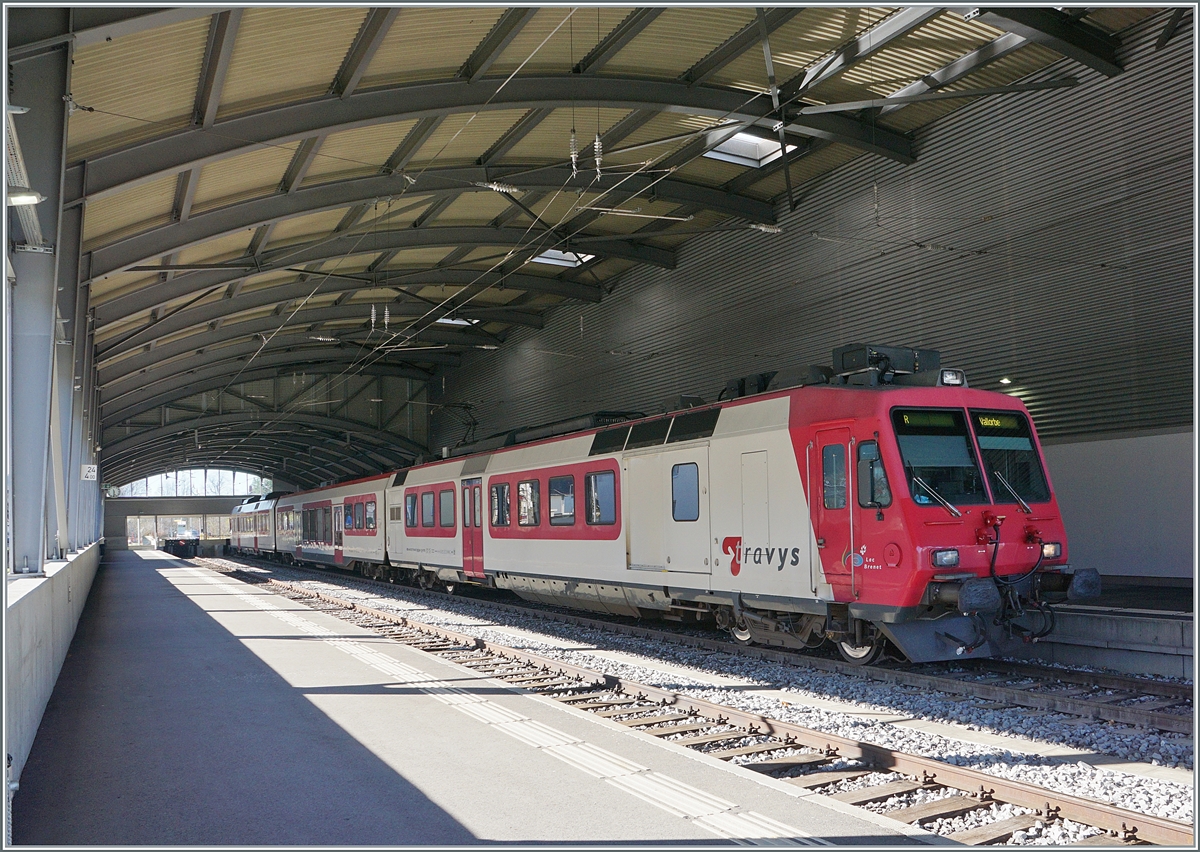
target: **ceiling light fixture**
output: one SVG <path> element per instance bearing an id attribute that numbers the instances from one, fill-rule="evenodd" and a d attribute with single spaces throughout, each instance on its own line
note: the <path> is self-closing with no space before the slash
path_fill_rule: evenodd
<path id="1" fill-rule="evenodd" d="M 1008 385 L 1012 383 L 1011 379 L 1007 377 L 1003 377 L 999 379 L 1000 384 L 1004 385 Z"/>
<path id="2" fill-rule="evenodd" d="M 8 185 L 7 188 L 6 198 L 8 206 L 13 206 L 34 205 L 46 199 L 40 193 L 25 187 Z"/>

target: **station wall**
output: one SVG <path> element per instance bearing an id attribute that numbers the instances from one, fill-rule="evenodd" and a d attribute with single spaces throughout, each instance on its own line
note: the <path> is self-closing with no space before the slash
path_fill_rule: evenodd
<path id="1" fill-rule="evenodd" d="M 516 330 L 499 351 L 464 353 L 461 368 L 446 371 L 444 390 L 431 401 L 467 404 L 477 421 L 474 438 L 602 410 L 654 412 L 677 407 L 680 393 L 713 401 L 729 379 L 758 372 L 829 363 L 833 347 L 856 342 L 940 349 L 944 365 L 965 369 L 972 386 L 1011 393 L 1026 402 L 1050 451 L 1053 473 L 1073 534 L 1073 559 L 1112 574 L 1178 577 L 1191 575 L 1194 286 L 1194 36 L 1190 17 L 1163 50 L 1154 49 L 1163 24 L 1157 17 L 1123 36 L 1123 73 L 1107 80 L 1064 60 L 1043 74 L 1081 78 L 1076 88 L 997 98 L 961 109 L 915 134 L 916 162 L 906 165 L 864 155 L 797 189 L 797 210 L 778 207 L 779 236 L 739 228 L 695 237 L 678 250 L 676 269 L 637 268 L 624 275 L 599 305 L 564 305 L 549 317 L 545 328 Z M 430 446 L 453 446 L 465 438 L 462 422 L 434 410 Z M 1161 508 L 1164 483 L 1178 510 Z M 1099 528 L 1105 537 L 1084 542 Z"/>
<path id="2" fill-rule="evenodd" d="M 104 498 L 104 531 L 106 547 L 113 550 L 127 549 L 126 518 L 137 516 L 174 515 L 185 516 L 228 515 L 245 497 L 156 497 L 152 498 Z"/>

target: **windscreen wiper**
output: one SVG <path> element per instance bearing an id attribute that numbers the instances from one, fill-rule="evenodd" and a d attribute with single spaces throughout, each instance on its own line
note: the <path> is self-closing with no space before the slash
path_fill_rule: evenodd
<path id="1" fill-rule="evenodd" d="M 1016 500 L 1019 504 L 1023 512 L 1027 514 L 1032 514 L 1032 510 L 1026 502 L 998 471 L 994 469 L 993 474 L 995 477 Z"/>
<path id="2" fill-rule="evenodd" d="M 941 505 L 955 517 L 962 517 L 962 513 L 931 486 L 920 477 L 912 472 L 911 477 L 912 482 L 918 485 L 923 489 Z"/>

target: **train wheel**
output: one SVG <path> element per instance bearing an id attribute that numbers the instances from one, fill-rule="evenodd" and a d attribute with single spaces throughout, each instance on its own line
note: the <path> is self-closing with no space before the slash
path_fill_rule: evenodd
<path id="1" fill-rule="evenodd" d="M 836 643 L 839 652 L 843 659 L 851 665 L 862 666 L 874 663 L 882 654 L 884 642 L 881 636 L 863 646 L 857 646 L 848 641 L 843 640 Z"/>
<path id="2" fill-rule="evenodd" d="M 749 645 L 753 644 L 751 632 L 744 616 L 737 619 L 732 625 L 730 629 L 731 634 L 737 643 L 743 645 Z"/>

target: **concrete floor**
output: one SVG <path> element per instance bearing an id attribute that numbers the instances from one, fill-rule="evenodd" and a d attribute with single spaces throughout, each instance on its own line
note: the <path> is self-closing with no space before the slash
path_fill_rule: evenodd
<path id="1" fill-rule="evenodd" d="M 303 845 L 630 844 L 909 845 L 934 839 L 889 820 L 665 743 L 545 699 L 522 693 L 269 593 L 156 553 L 114 552 L 101 568 L 13 801 L 13 841 L 20 845 Z"/>

